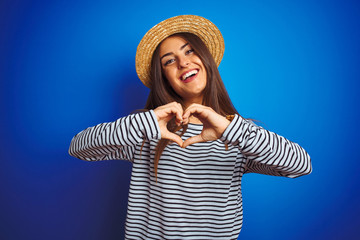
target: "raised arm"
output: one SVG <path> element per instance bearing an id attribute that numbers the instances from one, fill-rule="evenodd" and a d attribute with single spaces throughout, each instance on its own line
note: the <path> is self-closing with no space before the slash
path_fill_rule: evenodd
<path id="1" fill-rule="evenodd" d="M 241 151 L 248 159 L 246 172 L 254 172 L 264 174 L 294 178 L 311 173 L 312 169 L 310 157 L 306 151 L 296 143 L 292 142 L 287 139 L 272 132 L 266 130 L 246 120 L 242 119 L 239 115 L 235 115 L 235 117 L 222 135 L 221 139 L 228 144 L 237 145 Z"/>
<path id="2" fill-rule="evenodd" d="M 132 161 L 135 146 L 141 143 L 145 140 L 160 139 L 161 135 L 159 129 L 156 116 L 153 110 L 137 113 L 119 119 L 113 122 L 106 123 L 102 123 L 84 130 L 74 136 L 71 142 L 69 150 L 70 155 L 83 160 L 92 161 L 116 159 L 122 159 Z"/>

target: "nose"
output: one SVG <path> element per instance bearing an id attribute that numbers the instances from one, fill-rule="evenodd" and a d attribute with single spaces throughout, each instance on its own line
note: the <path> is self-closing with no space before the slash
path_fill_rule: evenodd
<path id="1" fill-rule="evenodd" d="M 189 59 L 187 57 L 183 56 L 181 57 L 179 57 L 178 60 L 178 67 L 179 69 L 187 67 L 189 64 Z"/>

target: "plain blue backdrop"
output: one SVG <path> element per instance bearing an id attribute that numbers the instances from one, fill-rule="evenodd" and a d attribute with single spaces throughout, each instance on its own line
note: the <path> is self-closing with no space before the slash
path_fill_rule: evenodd
<path id="1" fill-rule="evenodd" d="M 194 14 L 208 18 L 218 26 L 225 38 L 225 54 L 219 69 L 232 100 L 238 111 L 245 117 L 260 120 L 264 127 L 298 143 L 306 149 L 312 158 L 313 174 L 295 179 L 249 174 L 243 180 L 244 224 L 239 239 L 251 240 L 326 239 L 356 239 L 360 222 L 360 190 L 359 121 L 360 5 L 359 1 L 339 0 L 290 0 L 188 1 L 134 1 L 54 0 L 50 1 L 30 0 L 1 0 L 0 5 L 0 95 L 1 101 L 0 240 L 118 240 L 123 238 L 131 164 L 123 161 L 85 162 L 69 156 L 67 152 L 71 138 L 78 132 L 89 126 L 114 120 L 144 106 L 148 92 L 137 77 L 135 70 L 135 54 L 138 43 L 149 28 L 168 17 L 184 14 Z"/>

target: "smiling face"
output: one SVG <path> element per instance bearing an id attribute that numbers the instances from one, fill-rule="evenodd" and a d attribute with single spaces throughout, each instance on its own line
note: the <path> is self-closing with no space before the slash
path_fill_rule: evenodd
<path id="1" fill-rule="evenodd" d="M 189 43 L 181 37 L 177 36 L 170 36 L 161 43 L 159 51 L 161 65 L 164 75 L 175 92 L 182 98 L 186 105 L 190 105 L 192 103 L 197 103 L 202 104 L 203 94 L 207 81 L 207 77 L 206 70 L 200 58 L 194 51 Z"/>

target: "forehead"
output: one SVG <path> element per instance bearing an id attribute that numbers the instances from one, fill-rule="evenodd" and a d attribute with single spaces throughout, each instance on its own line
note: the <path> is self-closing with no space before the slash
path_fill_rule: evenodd
<path id="1" fill-rule="evenodd" d="M 166 38 L 160 45 L 160 55 L 166 54 L 166 53 L 179 51 L 181 47 L 187 43 L 187 41 L 183 38 L 179 36 L 173 36 Z"/>

